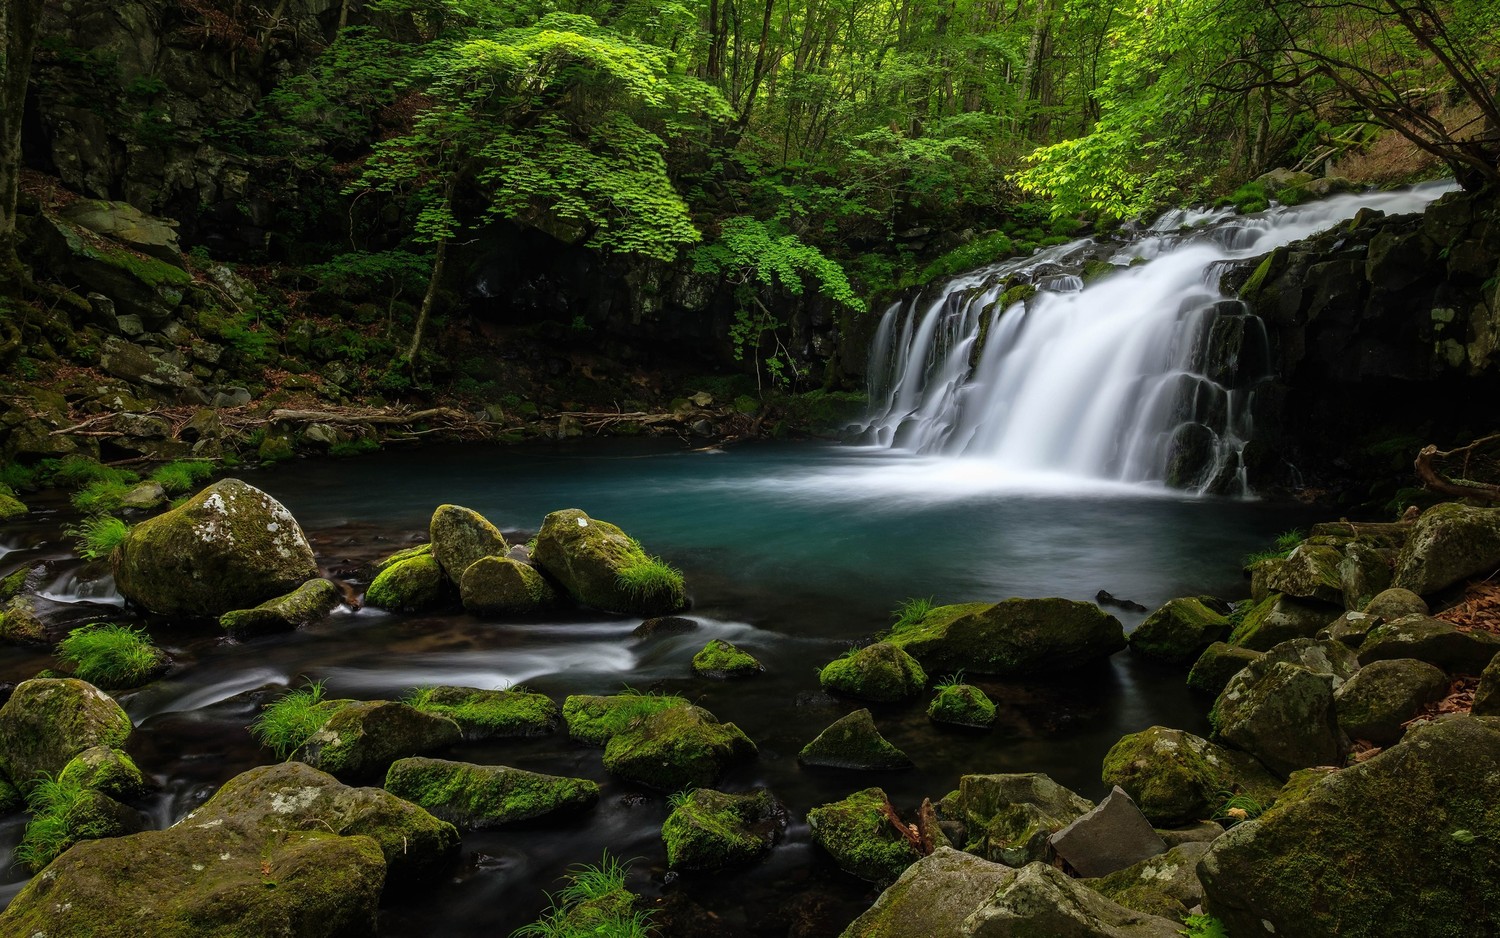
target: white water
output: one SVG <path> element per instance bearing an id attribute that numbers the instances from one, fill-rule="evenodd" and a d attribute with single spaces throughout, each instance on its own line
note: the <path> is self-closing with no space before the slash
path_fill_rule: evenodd
<path id="1" fill-rule="evenodd" d="M 1239 217 L 1232 211 L 1171 211 L 1127 242 L 1077 241 L 970 272 L 887 310 L 877 333 L 870 361 L 872 413 L 865 427 L 867 442 L 892 451 L 967 462 L 965 473 L 995 478 L 1072 480 L 1081 487 L 1096 488 L 1099 483 L 1162 483 L 1175 456 L 1195 445 L 1212 456 L 1205 467 L 1176 482 L 1192 491 L 1248 494 L 1241 455 L 1253 429 L 1249 418 L 1256 390 L 1271 378 L 1265 326 L 1241 304 L 1217 288 L 1228 262 L 1252 257 L 1326 229 L 1367 207 L 1391 214 L 1418 212 L 1450 187 L 1426 186 L 1404 191 L 1343 195 L 1310 204 Z M 1086 259 L 1103 258 L 1121 269 L 1085 285 L 1077 273 Z M 998 299 L 1015 283 L 1032 283 L 1039 292 L 1031 299 L 1000 309 Z M 1209 356 L 1210 334 L 1233 354 Z"/>

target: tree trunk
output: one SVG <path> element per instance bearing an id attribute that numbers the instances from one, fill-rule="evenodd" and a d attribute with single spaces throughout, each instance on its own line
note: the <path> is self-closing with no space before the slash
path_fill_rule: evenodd
<path id="1" fill-rule="evenodd" d="M 436 301 L 444 271 L 449 240 L 445 238 L 438 242 L 429 283 L 421 305 L 411 341 L 406 355 L 409 365 L 414 369 L 425 330 Z"/>
<path id="2" fill-rule="evenodd" d="M 22 119 L 42 8 L 42 0 L 0 0 L 0 38 L 3 42 L 3 72 L 0 76 L 0 284 L 10 286 L 24 282 L 24 275 L 16 253 L 16 210 L 22 164 L 21 141 Z"/>

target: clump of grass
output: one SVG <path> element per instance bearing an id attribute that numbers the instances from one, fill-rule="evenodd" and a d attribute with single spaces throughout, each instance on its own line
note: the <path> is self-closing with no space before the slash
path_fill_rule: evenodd
<path id="1" fill-rule="evenodd" d="M 1212 819 L 1228 827 L 1257 818 L 1265 811 L 1265 806 L 1250 796 L 1242 794 L 1235 794 L 1226 791 L 1220 793 L 1223 802 L 1213 815 Z"/>
<path id="2" fill-rule="evenodd" d="M 106 482 L 124 485 L 138 481 L 139 476 L 132 471 L 104 465 L 88 457 L 76 455 L 63 458 L 51 469 L 51 483 L 60 487 L 81 488 L 96 483 Z"/>
<path id="3" fill-rule="evenodd" d="M 959 670 L 951 674 L 947 675 L 940 678 L 933 688 L 935 692 L 940 693 L 951 690 L 963 685 L 965 676 L 963 670 Z"/>
<path id="4" fill-rule="evenodd" d="M 101 480 L 87 484 L 71 496 L 71 503 L 79 511 L 92 514 L 103 514 L 119 511 L 123 506 L 125 497 L 131 492 L 132 483 L 112 480 Z"/>
<path id="5" fill-rule="evenodd" d="M 892 612 L 893 624 L 889 631 L 895 632 L 920 623 L 935 607 L 932 597 L 905 599 Z"/>
<path id="6" fill-rule="evenodd" d="M 39 487 L 38 472 L 34 468 L 16 463 L 7 463 L 0 466 L 0 489 L 12 495 L 21 490 L 32 490 Z"/>
<path id="7" fill-rule="evenodd" d="M 162 665 L 165 655 L 151 643 L 143 631 L 113 624 L 93 623 L 73 630 L 57 647 L 58 656 L 64 663 L 72 665 L 77 678 L 105 688 L 135 687 L 144 682 Z"/>
<path id="8" fill-rule="evenodd" d="M 637 604 L 650 604 L 667 599 L 678 600 L 674 605 L 679 605 L 685 589 L 682 573 L 658 557 L 647 556 L 643 553 L 618 570 L 617 585 Z"/>
<path id="9" fill-rule="evenodd" d="M 204 460 L 184 460 L 170 462 L 156 469 L 150 476 L 151 480 L 160 484 L 167 493 L 177 495 L 192 491 L 214 474 L 214 464 Z"/>
<path id="10" fill-rule="evenodd" d="M 85 815 L 88 802 L 92 800 L 89 790 L 77 779 L 43 776 L 27 798 L 28 809 L 33 815 L 14 854 L 15 860 L 34 872 L 38 872 L 77 841 L 105 835 L 107 831 L 100 829 L 95 821 L 77 815 Z"/>
<path id="11" fill-rule="evenodd" d="M 323 726 L 334 713 L 334 708 L 319 706 L 325 702 L 323 681 L 309 681 L 304 687 L 281 696 L 264 710 L 248 728 L 259 743 L 275 751 L 279 758 L 285 759 Z"/>
<path id="12" fill-rule="evenodd" d="M 1305 534 L 1301 530 L 1293 529 L 1281 533 L 1276 537 L 1272 548 L 1247 554 L 1243 559 L 1243 566 L 1248 567 L 1264 560 L 1286 558 L 1305 538 Z"/>
<path id="13" fill-rule="evenodd" d="M 91 561 L 107 558 L 124 539 L 130 529 L 129 525 L 121 519 L 107 515 L 97 515 L 81 522 L 77 525 L 65 528 L 64 533 L 68 536 L 77 539 L 77 553 L 82 559 Z"/>
<path id="14" fill-rule="evenodd" d="M 674 810 L 679 809 L 692 800 L 692 796 L 696 790 L 692 785 L 682 790 L 668 795 L 667 800 L 668 805 Z"/>
<path id="15" fill-rule="evenodd" d="M 599 865 L 580 865 L 570 869 L 567 886 L 550 896 L 550 907 L 539 920 L 514 931 L 512 938 L 650 938 L 652 912 L 635 908 L 635 896 L 624 887 L 628 867 L 606 853 Z"/>

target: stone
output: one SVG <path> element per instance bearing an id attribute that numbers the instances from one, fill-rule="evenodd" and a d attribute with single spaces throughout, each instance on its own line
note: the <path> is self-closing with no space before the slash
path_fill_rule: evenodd
<path id="1" fill-rule="evenodd" d="M 988 728 L 996 717 L 996 707 L 982 689 L 968 684 L 946 684 L 939 687 L 927 709 L 928 718 L 935 722 L 974 728 Z"/>
<path id="2" fill-rule="evenodd" d="M 1362 610 L 1377 596 L 1389 588 L 1393 577 L 1393 565 L 1398 553 L 1395 549 L 1375 547 L 1356 540 L 1345 547 L 1338 569 L 1343 596 L 1342 601 L 1346 609 Z"/>
<path id="3" fill-rule="evenodd" d="M 36 612 L 35 604 L 31 597 L 26 595 L 19 595 L 11 598 L 0 615 L 0 640 L 7 644 L 18 645 L 43 645 L 51 643 L 46 626 Z"/>
<path id="4" fill-rule="evenodd" d="M 1306 668 L 1316 674 L 1329 676 L 1335 691 L 1359 670 L 1360 664 L 1355 652 L 1342 643 L 1327 639 L 1316 639 L 1298 638 L 1281 643 L 1269 650 L 1257 663 L 1256 667 L 1263 668 L 1278 662 L 1286 662 Z"/>
<path id="5" fill-rule="evenodd" d="M 941 845 L 931 854 L 908 867 L 893 884 L 883 891 L 872 907 L 859 916 L 842 934 L 841 938 L 940 938 L 960 935 L 963 921 L 976 909 L 1015 878 L 1016 870 Z"/>
<path id="6" fill-rule="evenodd" d="M 221 390 L 215 393 L 211 401 L 210 406 L 216 409 L 231 409 L 246 406 L 253 400 L 253 396 L 249 390 L 241 387 L 233 387 Z"/>
<path id="7" fill-rule="evenodd" d="M 309 579 L 291 593 L 269 600 L 250 609 L 236 610 L 224 613 L 219 620 L 220 625 L 234 638 L 241 639 L 297 629 L 328 617 L 342 601 L 342 594 L 334 582 L 321 578 Z"/>
<path id="8" fill-rule="evenodd" d="M 1188 841 L 1174 846 L 1166 852 L 1087 883 L 1095 891 L 1121 905 L 1136 911 L 1181 921 L 1204 901 L 1203 889 L 1196 872 L 1197 864 L 1212 845 L 1206 841 Z"/>
<path id="9" fill-rule="evenodd" d="M 662 826 L 662 837 L 666 850 L 668 866 L 673 869 L 716 870 L 749 864 L 761 858 L 770 851 L 785 824 L 785 814 L 770 792 L 763 788 L 741 795 L 700 788 L 687 793 L 676 805 Z"/>
<path id="10" fill-rule="evenodd" d="M 1338 723 L 1349 737 L 1383 746 L 1395 745 L 1405 732 L 1403 724 L 1416 715 L 1422 707 L 1445 696 L 1450 685 L 1445 673 L 1435 666 L 1415 659 L 1385 659 L 1370 663 L 1335 691 L 1334 698 Z"/>
<path id="11" fill-rule="evenodd" d="M 1500 649 L 1500 637 L 1481 631 L 1464 632 L 1448 622 L 1420 615 L 1410 615 L 1381 625 L 1370 632 L 1359 651 L 1359 660 L 1366 665 L 1379 660 L 1398 658 L 1414 658 L 1437 666 L 1451 674 L 1479 674 Z"/>
<path id="12" fill-rule="evenodd" d="M 1132 650 L 1145 656 L 1176 664 L 1183 664 L 1195 660 L 1207 647 L 1228 637 L 1231 627 L 1228 618 L 1209 608 L 1198 598 L 1178 598 L 1170 601 L 1147 617 L 1128 638 Z"/>
<path id="13" fill-rule="evenodd" d="M 1300 601 L 1273 592 L 1246 612 L 1231 634 L 1228 643 L 1258 651 L 1265 651 L 1282 642 L 1297 638 L 1312 638 L 1341 614 L 1341 608 L 1330 605 Z"/>
<path id="14" fill-rule="evenodd" d="M 964 938 L 1029 938 L 1043 936 L 1050 938 L 1179 938 L 1181 931 L 1178 923 L 1173 920 L 1137 912 L 1111 901 L 1060 871 L 1043 863 L 1033 862 L 1022 868 L 1008 885 L 1004 886 L 965 920 L 961 932 Z"/>
<path id="15" fill-rule="evenodd" d="M 1479 684 L 1475 692 L 1472 713 L 1477 716 L 1500 716 L 1500 655 L 1496 655 L 1481 673 Z"/>
<path id="16" fill-rule="evenodd" d="M 66 221 L 107 237 L 128 247 L 178 267 L 184 267 L 175 222 L 154 217 L 125 202 L 90 199 L 81 199 L 59 209 L 59 215 Z"/>
<path id="17" fill-rule="evenodd" d="M 1432 594 L 1476 575 L 1488 574 L 1500 566 L 1500 508 L 1474 508 L 1456 503 L 1446 503 L 1429 508 L 1418 519 L 1398 559 L 1393 585 L 1421 595 Z"/>
<path id="18" fill-rule="evenodd" d="M 941 817 L 962 822 L 965 828 L 966 850 L 989 860 L 1016 867 L 1050 857 L 1049 837 L 1095 806 L 1042 773 L 963 775 L 958 790 L 945 796 L 937 807 Z"/>
<path id="19" fill-rule="evenodd" d="M 599 786 L 590 780 L 546 775 L 504 766 L 490 766 L 411 756 L 391 763 L 383 787 L 394 795 L 419 806 L 463 830 L 500 826 L 566 813 L 577 814 L 595 806 L 599 798 Z"/>
<path id="20" fill-rule="evenodd" d="M 109 746 L 101 745 L 83 750 L 71 759 L 58 774 L 59 781 L 76 781 L 84 788 L 94 790 L 117 800 L 130 800 L 144 792 L 147 787 L 144 777 L 134 761 L 123 751 Z"/>
<path id="21" fill-rule="evenodd" d="M 1255 759 L 1181 730 L 1157 726 L 1120 738 L 1103 759 L 1101 778 L 1105 784 L 1122 788 L 1154 825 L 1179 825 L 1212 817 L 1231 793 L 1245 793 L 1263 803 L 1274 799 L 1279 784 Z"/>
<path id="22" fill-rule="evenodd" d="M 464 609 L 478 614 L 508 616 L 530 616 L 557 605 L 560 597 L 538 570 L 528 564 L 505 557 L 487 556 L 474 561 L 466 568 L 459 579 L 460 596 Z"/>
<path id="23" fill-rule="evenodd" d="M 1275 774 L 1284 777 L 1297 769 L 1320 765 L 1341 764 L 1349 747 L 1334 714 L 1332 677 L 1286 661 L 1262 662 L 1253 663 L 1234 677 L 1218 698 L 1210 715 L 1217 737 L 1252 755 Z"/>
<path id="24" fill-rule="evenodd" d="M 446 717 L 422 712 L 404 703 L 385 701 L 354 701 L 341 706 L 294 754 L 293 758 L 343 779 L 365 779 L 383 775 L 389 765 L 397 759 L 443 749 L 458 742 L 463 735 L 457 724 Z"/>
<path id="25" fill-rule="evenodd" d="M 1225 832 L 1225 826 L 1215 821 L 1200 821 L 1195 824 L 1167 829 L 1158 829 L 1158 833 L 1171 848 L 1188 843 L 1210 843 Z"/>
<path id="26" fill-rule="evenodd" d="M 366 590 L 365 601 L 368 605 L 399 611 L 420 612 L 442 607 L 449 594 L 449 584 L 437 559 L 429 551 L 395 559 L 389 559 Z"/>
<path id="27" fill-rule="evenodd" d="M 455 686 L 438 686 L 418 689 L 406 702 L 423 712 L 447 718 L 457 723 L 466 741 L 496 738 L 534 737 L 553 733 L 558 723 L 558 707 L 545 695 L 519 689 L 507 690 L 492 690 Z"/>
<path id="28" fill-rule="evenodd" d="M 1407 938 L 1492 934 L 1500 928 L 1495 877 L 1485 872 L 1500 868 L 1500 817 L 1486 793 L 1500 776 L 1500 721 L 1458 714 L 1411 728 L 1402 742 L 1361 763 L 1316 780 L 1300 798 L 1284 800 L 1252 822 L 1239 825 L 1217 840 L 1198 866 L 1209 909 L 1235 935 L 1275 935 L 1279 938 L 1315 938 L 1335 934 Z"/>
<path id="29" fill-rule="evenodd" d="M 0 771 L 24 793 L 28 793 L 40 776 L 56 776 L 76 755 L 98 746 L 123 750 L 132 732 L 132 722 L 118 703 L 92 685 L 76 679 L 37 678 L 20 683 L 0 711 Z"/>
<path id="30" fill-rule="evenodd" d="M 0 488 L 0 521 L 10 521 L 23 516 L 29 512 L 27 506 L 6 489 Z"/>
<path id="31" fill-rule="evenodd" d="M 761 673 L 765 670 L 757 659 L 726 641 L 715 639 L 710 641 L 692 658 L 692 668 L 696 674 L 715 679 L 724 679 L 746 677 Z"/>
<path id="32" fill-rule="evenodd" d="M 573 695 L 565 699 L 562 709 L 562 714 L 572 739 L 589 745 L 604 746 L 615 736 L 661 710 L 690 707 L 690 703 L 682 697 L 650 694 L 623 694 L 610 696 Z"/>
<path id="33" fill-rule="evenodd" d="M 639 719 L 611 737 L 605 746 L 603 765 L 609 772 L 629 781 L 662 791 L 676 791 L 689 787 L 709 787 L 716 783 L 731 764 L 756 756 L 757 751 L 753 742 L 733 723 L 720 723 L 709 711 L 693 706 L 666 708 Z"/>
<path id="34" fill-rule="evenodd" d="M 123 497 L 120 502 L 121 508 L 142 511 L 154 509 L 166 503 L 167 499 L 167 494 L 162 484 L 152 481 L 145 481 L 131 488 Z"/>
<path id="35" fill-rule="evenodd" d="M 854 793 L 844 799 L 814 808 L 808 813 L 807 820 L 813 842 L 831 855 L 840 868 L 854 876 L 882 886 L 893 882 L 919 858 L 911 843 L 890 825 L 886 812 L 891 806 L 885 791 L 877 787 Z"/>
<path id="36" fill-rule="evenodd" d="M 1270 574 L 1267 585 L 1270 590 L 1293 598 L 1317 601 L 1342 606 L 1344 602 L 1344 589 L 1339 569 L 1344 557 L 1337 549 L 1326 546 L 1317 546 L 1304 542 L 1293 549 Z"/>
<path id="37" fill-rule="evenodd" d="M 1365 640 L 1369 632 L 1384 621 L 1379 617 L 1360 612 L 1349 611 L 1331 622 L 1328 627 L 1318 633 L 1318 637 L 1340 642 L 1353 649 L 1359 648 Z"/>
<path id="38" fill-rule="evenodd" d="M 1246 666 L 1262 657 L 1262 652 L 1217 641 L 1208 647 L 1198 659 L 1189 673 L 1187 683 L 1190 688 L 1216 696 L 1222 691 L 1232 677 Z"/>
<path id="39" fill-rule="evenodd" d="M 1038 676 L 1099 662 L 1127 646 L 1121 622 L 1093 604 L 1062 599 L 1011 599 L 996 603 L 976 603 L 936 607 L 917 622 L 897 627 L 886 641 L 913 655 L 930 673 L 959 672 L 1003 676 Z"/>
<path id="40" fill-rule="evenodd" d="M 1388 621 L 1411 615 L 1428 615 L 1430 610 L 1427 603 L 1417 594 L 1409 590 L 1400 588 L 1390 588 L 1379 593 L 1362 609 L 1365 614 Z"/>
<path id="41" fill-rule="evenodd" d="M 312 550 L 295 519 L 277 500 L 238 479 L 224 479 L 209 486 L 177 508 L 134 525 L 111 558 L 118 590 L 131 601 L 157 614 L 187 617 L 216 617 L 230 610 L 248 608 L 293 590 L 318 574 Z"/>
<path id="42" fill-rule="evenodd" d="M 1166 845 L 1127 793 L 1118 786 L 1114 786 L 1110 794 L 1091 810 L 1052 835 L 1049 840 L 1052 849 L 1080 875 L 1086 878 L 1104 876 L 1167 851 Z"/>
<path id="43" fill-rule="evenodd" d="M 888 642 L 878 642 L 853 652 L 826 665 L 819 673 L 819 681 L 823 688 L 860 699 L 878 702 L 897 702 L 915 697 L 923 693 L 927 680 L 927 674 L 915 658 L 896 645 Z"/>
<path id="44" fill-rule="evenodd" d="M 695 620 L 679 616 L 665 616 L 646 619 L 643 623 L 632 631 L 632 637 L 643 639 L 687 633 L 697 629 L 699 625 Z"/>
<path id="45" fill-rule="evenodd" d="M 647 555 L 639 543 L 613 524 L 595 519 L 578 509 L 569 509 L 548 514 L 538 535 L 534 561 L 578 602 L 608 612 L 656 617 L 680 611 L 687 606 L 686 591 L 679 572 Z"/>
<path id="46" fill-rule="evenodd" d="M 432 553 L 450 581 L 457 585 L 470 564 L 484 557 L 504 557 L 509 550 L 509 546 L 500 531 L 478 512 L 460 506 L 444 504 L 438 507 L 431 518 L 429 532 Z"/>
<path id="47" fill-rule="evenodd" d="M 808 765 L 867 771 L 904 769 L 915 765 L 906 754 L 886 740 L 879 732 L 868 709 L 860 709 L 837 720 L 804 747 L 798 754 L 799 762 Z"/>

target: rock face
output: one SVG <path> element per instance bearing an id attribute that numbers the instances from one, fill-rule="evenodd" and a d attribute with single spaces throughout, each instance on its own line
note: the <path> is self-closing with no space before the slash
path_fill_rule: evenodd
<path id="1" fill-rule="evenodd" d="M 912 654 L 930 673 L 959 672 L 1004 676 L 1034 675 L 1069 669 L 1100 661 L 1127 646 L 1121 622 L 1092 604 L 1061 599 L 1014 599 L 996 603 L 978 603 L 937 607 L 918 622 L 897 629 L 886 641 Z"/>
<path id="2" fill-rule="evenodd" d="M 484 557 L 503 557 L 509 550 L 509 546 L 497 528 L 477 512 L 464 507 L 444 504 L 436 509 L 430 521 L 429 534 L 433 555 L 449 579 L 458 584 L 469 565 Z"/>
<path id="3" fill-rule="evenodd" d="M 819 673 L 820 684 L 825 688 L 856 698 L 878 702 L 896 702 L 919 696 L 926 686 L 927 674 L 915 658 L 893 643 L 880 642 L 857 650 L 852 654 L 829 663 Z"/>
<path id="4" fill-rule="evenodd" d="M 842 869 L 855 876 L 880 885 L 891 883 L 919 857 L 909 842 L 889 824 L 885 811 L 890 804 L 885 793 L 881 788 L 871 788 L 853 794 L 842 800 L 811 809 L 807 818 L 813 840 L 831 855 Z"/>
<path id="5" fill-rule="evenodd" d="M 401 758 L 438 750 L 457 743 L 463 735 L 458 725 L 446 717 L 422 712 L 406 704 L 388 701 L 355 701 L 340 706 L 322 727 L 307 739 L 293 757 L 343 779 L 366 779 L 381 777 L 391 763 Z"/>
<path id="6" fill-rule="evenodd" d="M 1146 618 L 1129 637 L 1130 646 L 1135 652 L 1161 660 L 1179 664 L 1194 661 L 1205 648 L 1226 638 L 1230 631 L 1229 620 L 1196 598 L 1180 598 L 1172 600 Z"/>
<path id="7" fill-rule="evenodd" d="M 1446 503 L 1429 509 L 1421 515 L 1399 556 L 1393 585 L 1424 595 L 1433 593 L 1473 576 L 1492 572 L 1500 563 L 1500 509 L 1473 508 L 1455 503 Z"/>
<path id="8" fill-rule="evenodd" d="M 131 720 L 114 700 L 90 684 L 74 679 L 32 679 L 18 685 L 0 712 L 0 771 L 24 792 L 28 792 L 40 775 L 57 775 L 77 755 L 95 747 L 123 749 L 133 729 Z"/>
<path id="9" fill-rule="evenodd" d="M 1116 785 L 1107 797 L 1091 810 L 1051 836 L 1050 843 L 1054 851 L 1080 875 L 1086 877 L 1104 876 L 1165 852 L 1168 847 L 1126 792 Z"/>
<path id="10" fill-rule="evenodd" d="M 1417 714 L 1424 705 L 1442 698 L 1448 692 L 1449 680 L 1441 669 L 1416 659 L 1387 659 L 1374 662 L 1362 669 L 1335 691 L 1334 699 L 1339 724 L 1351 738 L 1385 746 L 1395 744 L 1404 733 L 1403 724 Z"/>
<path id="11" fill-rule="evenodd" d="M 536 819 L 563 812 L 576 813 L 592 807 L 599 799 L 599 785 L 589 780 L 545 775 L 503 766 L 485 766 L 435 759 L 415 757 L 398 760 L 392 764 L 386 776 L 384 788 L 396 796 L 424 808 L 435 816 L 464 829 L 498 826 Z"/>
<path id="12" fill-rule="evenodd" d="M 693 706 L 667 708 L 632 722 L 629 727 L 611 737 L 606 745 L 603 760 L 606 769 L 622 778 L 662 791 L 676 791 L 689 787 L 710 787 L 733 762 L 756 756 L 755 744 L 733 723 L 720 723 L 709 711 Z"/>
<path id="13" fill-rule="evenodd" d="M 1043 863 L 1030 863 L 1020 870 L 1012 881 L 966 919 L 960 932 L 966 938 L 1028 938 L 1045 935 L 1049 938 L 1179 938 L 1181 931 L 1176 921 L 1134 911 L 1109 900 L 1058 870 Z"/>
<path id="14" fill-rule="evenodd" d="M 559 598 L 556 592 L 541 574 L 529 564 L 505 557 L 485 556 L 471 563 L 463 572 L 459 582 L 461 600 L 465 609 L 475 613 L 508 616 L 522 616 L 533 615 L 557 604 Z"/>
<path id="15" fill-rule="evenodd" d="M 632 570 L 639 570 L 650 561 L 638 543 L 615 525 L 593 519 L 579 509 L 568 509 L 547 515 L 538 536 L 534 562 L 555 579 L 579 602 L 605 611 L 658 617 L 686 608 L 686 596 L 680 576 L 662 576 L 635 588 L 630 587 Z"/>
<path id="16" fill-rule="evenodd" d="M 329 580 L 319 578 L 309 580 L 292 593 L 270 600 L 251 609 L 230 611 L 220 617 L 220 625 L 235 638 L 245 638 L 282 631 L 291 631 L 327 617 L 340 603 L 341 595 L 337 586 Z"/>
<path id="17" fill-rule="evenodd" d="M 157 614 L 191 617 L 215 617 L 233 609 L 245 609 L 290 592 L 318 574 L 311 549 L 295 519 L 281 504 L 267 494 L 239 480 L 227 479 L 214 483 L 177 508 L 133 526 L 112 557 L 114 575 L 121 594 Z"/>
<path id="18" fill-rule="evenodd" d="M 909 768 L 914 764 L 906 754 L 886 740 L 879 732 L 868 709 L 863 709 L 849 714 L 833 723 L 800 751 L 798 759 L 802 764 L 856 770 L 889 770 Z"/>
<path id="19" fill-rule="evenodd" d="M 987 859 L 1015 867 L 1049 857 L 1049 837 L 1095 806 L 1042 773 L 1019 774 L 967 775 L 961 778 L 959 789 L 943 798 L 938 807 L 941 818 L 962 822 L 965 828 L 966 849 Z"/>
<path id="20" fill-rule="evenodd" d="M 768 790 L 759 789 L 741 796 L 707 789 L 695 789 L 676 807 L 663 824 L 662 833 L 669 867 L 676 869 L 714 870 L 747 864 L 758 859 L 770 851 L 785 821 L 783 812 Z"/>
<path id="21" fill-rule="evenodd" d="M 1314 938 L 1333 934 L 1407 938 L 1491 934 L 1500 928 L 1495 871 L 1500 868 L 1500 818 L 1488 793 L 1500 773 L 1500 721 L 1458 715 L 1412 728 L 1401 743 L 1364 762 L 1321 779 L 1300 798 L 1276 807 L 1251 823 L 1241 824 L 1217 840 L 1198 868 L 1211 911 L 1236 935 L 1276 935 L 1282 938 Z"/>
<path id="22" fill-rule="evenodd" d="M 857 918 L 843 933 L 841 938 L 931 938 L 960 935 L 964 919 L 1017 876 L 1017 870 L 947 847 L 938 847 L 933 853 L 912 865 L 880 895 L 873 906 Z"/>
<path id="23" fill-rule="evenodd" d="M 1375 661 L 1398 658 L 1414 658 L 1437 666 L 1450 673 L 1478 674 L 1500 650 L 1500 638 L 1483 631 L 1463 632 L 1448 622 L 1419 615 L 1411 615 L 1386 623 L 1371 630 L 1359 651 L 1359 660 L 1367 665 Z"/>
<path id="24" fill-rule="evenodd" d="M 1290 662 L 1259 662 L 1236 674 L 1219 697 L 1210 716 L 1218 737 L 1251 754 L 1275 774 L 1285 776 L 1298 769 L 1320 765 L 1341 764 L 1350 745 L 1337 724 L 1333 704 L 1333 678 Z"/>
<path id="25" fill-rule="evenodd" d="M 1139 733 L 1127 735 L 1114 745 L 1104 759 L 1102 774 L 1103 783 L 1122 788 L 1155 825 L 1173 826 L 1211 817 L 1225 799 L 1225 793 L 1244 792 L 1264 803 L 1274 798 L 1279 784 L 1252 758 L 1180 730 L 1154 726 Z"/>

